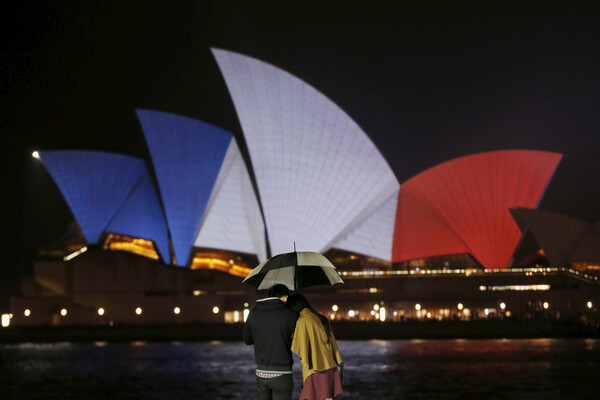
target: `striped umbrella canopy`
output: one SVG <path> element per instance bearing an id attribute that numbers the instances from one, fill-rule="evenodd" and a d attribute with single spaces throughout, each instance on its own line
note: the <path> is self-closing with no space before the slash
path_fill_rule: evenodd
<path id="1" fill-rule="evenodd" d="M 255 286 L 259 290 L 265 290 L 276 284 L 284 284 L 291 290 L 297 290 L 308 287 L 322 285 L 333 285 L 339 283 L 344 283 L 333 265 L 326 257 L 321 254 L 313 252 L 291 252 L 277 255 L 267 260 L 256 267 L 242 282 Z"/>

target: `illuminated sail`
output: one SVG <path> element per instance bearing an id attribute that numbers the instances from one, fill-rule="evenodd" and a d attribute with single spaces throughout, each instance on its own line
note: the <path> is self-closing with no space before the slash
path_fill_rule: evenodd
<path id="1" fill-rule="evenodd" d="M 463 157 L 443 163 L 419 174 L 403 184 L 399 196 L 394 239 L 393 262 L 450 254 L 469 253 L 486 268 L 495 269 L 506 268 L 521 236 L 521 232 L 511 216 L 509 208 L 537 206 L 561 158 L 560 154 L 538 151 L 513 150 L 482 153 Z"/>
<path id="2" fill-rule="evenodd" d="M 254 190 L 251 183 L 249 174 L 235 140 L 232 140 L 213 191 L 199 232 L 194 244 L 197 247 L 220 249 L 255 254 L 261 262 L 266 259 L 266 251 L 264 225 Z"/>
<path id="3" fill-rule="evenodd" d="M 40 156 L 46 168 L 54 180 L 70 208 L 88 243 L 96 243 L 109 223 L 146 172 L 144 162 L 135 158 L 116 154 L 94 151 L 62 150 L 41 152 Z"/>
<path id="4" fill-rule="evenodd" d="M 376 147 L 362 130 L 343 110 L 314 88 L 285 71 L 259 60 L 229 51 L 212 49 L 228 87 L 242 127 L 254 170 L 265 217 L 272 254 L 293 251 L 295 242 L 297 250 L 323 252 L 343 241 L 347 250 L 364 252 L 369 249 L 365 244 L 345 239 L 398 191 L 399 184 L 389 166 Z M 391 252 L 391 247 L 376 254 L 389 260 Z M 385 222 L 393 229 L 393 219 Z"/>
<path id="5" fill-rule="evenodd" d="M 193 246 L 223 248 L 229 250 L 255 253 L 264 258 L 264 232 L 255 196 L 251 189 L 249 178 L 233 136 L 225 130 L 194 119 L 157 111 L 138 110 L 138 115 L 148 143 L 157 178 L 178 265 L 187 265 Z"/>
<path id="6" fill-rule="evenodd" d="M 156 249 L 161 257 L 166 263 L 170 263 L 170 257 L 168 235 L 168 231 L 165 218 L 156 190 L 144 165 L 144 172 L 140 180 L 136 185 L 127 199 L 112 220 L 105 231 L 109 232 L 126 235 L 136 238 L 141 238 L 150 240 L 154 242 Z"/>

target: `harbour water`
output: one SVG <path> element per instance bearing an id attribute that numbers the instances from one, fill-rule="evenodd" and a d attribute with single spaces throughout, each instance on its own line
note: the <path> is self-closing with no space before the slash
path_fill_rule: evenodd
<path id="1" fill-rule="evenodd" d="M 340 349 L 344 359 L 346 375 L 344 399 L 545 399 L 600 399 L 600 339 L 501 339 L 497 340 L 438 340 L 340 341 Z M 254 399 L 253 348 L 239 342 L 97 343 L 8 344 L 0 345 L 0 399 Z M 300 363 L 296 358 L 294 373 L 296 388 L 293 398 L 298 398 L 301 380 Z"/>

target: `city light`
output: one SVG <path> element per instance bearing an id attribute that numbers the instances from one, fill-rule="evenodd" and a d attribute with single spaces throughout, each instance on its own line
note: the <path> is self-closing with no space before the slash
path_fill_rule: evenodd
<path id="1" fill-rule="evenodd" d="M 549 307 L 549 303 L 548 302 L 544 302 L 543 304 L 543 308 L 546 309 L 550 308 Z"/>
<path id="2" fill-rule="evenodd" d="M 458 303 L 457 307 L 458 309 L 459 310 L 463 310 L 464 306 L 462 303 Z"/>
<path id="3" fill-rule="evenodd" d="M 348 316 L 351 318 L 353 318 L 355 315 L 355 311 L 353 310 L 349 310 L 348 312 Z"/>
<path id="4" fill-rule="evenodd" d="M 66 308 L 62 308 L 64 309 L 61 309 L 60 313 L 63 317 L 67 315 L 67 313 L 68 313 Z"/>
<path id="5" fill-rule="evenodd" d="M 489 314 L 489 309 L 487 308 L 484 310 L 484 313 L 487 317 Z"/>
<path id="6" fill-rule="evenodd" d="M 178 306 L 174 307 L 173 312 L 173 313 L 177 315 L 181 313 L 181 311 L 180 307 L 176 307 Z"/>
<path id="7" fill-rule="evenodd" d="M 234 323 L 238 323 L 240 319 L 240 312 L 238 311 L 234 311 L 233 316 Z"/>
<path id="8" fill-rule="evenodd" d="M 102 316 L 103 314 L 104 316 L 105 311 L 101 306 L 97 311 L 98 315 Z"/>
<path id="9" fill-rule="evenodd" d="M 105 243 L 106 249 L 118 251 L 125 251 L 140 255 L 151 259 L 158 260 L 159 256 L 152 241 L 139 238 L 128 238 L 124 236 L 116 234 L 108 234 Z"/>
<path id="10" fill-rule="evenodd" d="M 38 151 L 33 151 L 32 153 L 32 157 L 37 158 L 35 159 L 40 159 L 40 156 Z"/>
<path id="11" fill-rule="evenodd" d="M 500 307 L 503 311 L 506 307 L 506 304 L 503 302 L 500 303 Z"/>
<path id="12" fill-rule="evenodd" d="M 10 324 L 10 315 L 8 314 L 2 314 L 1 319 L 2 328 L 3 327 L 8 327 Z"/>
<path id="13" fill-rule="evenodd" d="M 142 309 L 141 307 L 137 307 L 135 310 L 135 312 L 137 315 L 141 315 L 143 310 Z"/>
<path id="14" fill-rule="evenodd" d="M 373 306 L 373 310 L 378 311 L 379 310 L 379 306 L 380 305 L 376 304 Z"/>
<path id="15" fill-rule="evenodd" d="M 417 303 L 415 306 L 415 308 L 417 311 L 421 310 L 421 305 Z"/>
<path id="16" fill-rule="evenodd" d="M 493 291 L 545 291 L 550 289 L 550 285 L 546 284 L 536 284 L 532 285 L 509 285 L 481 286 L 479 288 L 480 291 L 484 291 L 488 290 Z"/>
<path id="17" fill-rule="evenodd" d="M 378 276 L 399 276 L 414 275 L 417 273 L 431 275 L 466 275 L 466 269 L 425 270 L 421 271 L 417 267 L 416 270 L 375 270 L 353 271 L 341 271 L 340 274 L 351 279 L 358 278 Z M 501 270 L 485 269 L 481 271 L 477 271 L 478 274 L 489 275 L 518 274 L 523 273 L 527 276 L 532 276 L 536 274 L 546 275 L 548 273 L 567 272 L 575 275 L 582 276 L 588 279 L 598 281 L 600 277 L 588 275 L 579 271 L 566 268 L 512 268 L 509 270 Z M 478 287 L 480 291 L 492 290 L 492 291 L 515 290 L 519 291 L 526 290 L 549 290 L 550 285 L 520 285 L 498 286 L 482 286 Z M 377 293 L 378 288 L 369 288 L 370 293 Z"/>
<path id="18" fill-rule="evenodd" d="M 244 309 L 243 314 L 243 319 L 245 323 L 247 319 L 249 314 L 249 309 Z"/>
<path id="19" fill-rule="evenodd" d="M 86 247 L 82 247 L 82 248 L 64 257 L 63 256 L 63 261 L 68 261 L 74 258 L 87 251 L 89 249 Z"/>
<path id="20" fill-rule="evenodd" d="M 338 307 L 337 305 L 333 305 L 332 308 L 333 311 L 336 312 L 338 311 Z"/>
<path id="21" fill-rule="evenodd" d="M 214 314 L 218 314 L 220 310 L 219 307 L 215 306 L 214 306 L 212 310 L 212 311 Z"/>
<path id="22" fill-rule="evenodd" d="M 24 315 L 25 317 L 29 317 L 31 314 L 31 313 L 30 309 L 25 309 L 24 311 Z"/>
<path id="23" fill-rule="evenodd" d="M 379 311 L 379 316 L 380 321 L 384 322 L 386 319 L 386 309 L 383 307 L 381 307 Z"/>
<path id="24" fill-rule="evenodd" d="M 375 316 L 376 313 L 375 310 L 371 310 L 371 312 L 370 312 L 372 316 Z"/>
<path id="25" fill-rule="evenodd" d="M 200 255 L 196 255 L 193 259 L 191 269 L 204 269 L 219 270 L 234 275 L 241 277 L 245 277 L 253 270 L 251 269 L 240 265 L 232 264 L 229 261 L 218 258 L 212 257 L 203 257 Z"/>
<path id="26" fill-rule="evenodd" d="M 590 301 L 587 302 L 587 307 L 590 309 L 592 309 L 593 305 L 594 304 Z"/>

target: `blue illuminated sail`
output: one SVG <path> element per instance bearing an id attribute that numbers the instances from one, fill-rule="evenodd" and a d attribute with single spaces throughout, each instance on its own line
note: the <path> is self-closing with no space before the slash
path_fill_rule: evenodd
<path id="1" fill-rule="evenodd" d="M 145 172 L 145 167 L 143 161 L 132 157 L 96 151 L 79 151 L 65 150 L 41 152 L 40 157 L 48 171 L 54 180 L 70 208 L 82 231 L 88 243 L 96 243 L 107 226 Z"/>
<path id="2" fill-rule="evenodd" d="M 156 190 L 145 167 L 144 173 L 135 187 L 115 216 L 106 230 L 112 233 L 116 233 L 149 240 L 153 241 L 158 252 L 161 257 L 166 263 L 170 263 L 170 258 L 168 236 L 168 231 L 165 218 Z"/>
<path id="3" fill-rule="evenodd" d="M 158 182 L 176 259 L 178 266 L 186 265 L 208 203 L 228 148 L 233 137 L 231 133 L 209 124 L 189 118 L 162 112 L 143 110 L 138 110 L 138 116 L 147 141 Z"/>

